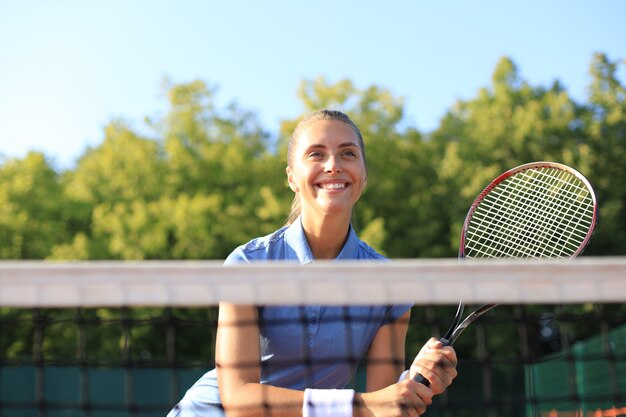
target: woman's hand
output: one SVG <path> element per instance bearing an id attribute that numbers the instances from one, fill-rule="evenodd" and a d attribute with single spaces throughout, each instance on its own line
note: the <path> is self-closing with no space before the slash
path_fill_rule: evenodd
<path id="1" fill-rule="evenodd" d="M 442 393 L 452 382 L 457 375 L 456 367 L 458 363 L 455 351 L 451 346 L 443 346 L 442 342 L 432 337 L 420 351 L 414 360 L 409 371 L 409 378 L 411 379 L 418 373 L 425 377 L 430 383 L 430 387 L 434 395 Z"/>
<path id="2" fill-rule="evenodd" d="M 354 417 L 416 417 L 422 414 L 426 411 L 426 407 L 432 403 L 433 391 L 428 387 L 410 379 L 406 379 L 395 384 L 374 392 L 355 394 Z"/>

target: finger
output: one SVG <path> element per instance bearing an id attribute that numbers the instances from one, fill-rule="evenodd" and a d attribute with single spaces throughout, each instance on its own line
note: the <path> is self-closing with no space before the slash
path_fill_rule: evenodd
<path id="1" fill-rule="evenodd" d="M 440 385 L 441 383 L 438 377 L 435 372 L 427 368 L 418 366 L 410 370 L 415 373 L 415 375 L 419 374 L 427 380 L 429 388 L 433 390 L 435 393 L 439 393 L 441 389 Z M 432 386 L 434 382 L 435 386 Z"/>
<path id="2" fill-rule="evenodd" d="M 453 366 L 456 366 L 458 362 L 456 351 L 450 346 L 445 346 L 440 349 L 440 353 L 444 355 L 450 362 Z"/>
<path id="3" fill-rule="evenodd" d="M 438 349 L 443 347 L 445 345 L 440 340 L 433 337 L 431 337 L 426 344 L 427 347 L 431 349 Z"/>
<path id="4" fill-rule="evenodd" d="M 412 385 L 412 381 L 408 381 L 401 383 L 406 389 L 398 405 L 400 409 L 402 416 L 418 417 L 420 413 L 420 410 L 425 410 L 426 406 L 423 401 L 418 395 L 416 386 Z"/>
<path id="5" fill-rule="evenodd" d="M 410 415 L 418 416 L 425 413 L 427 409 L 427 406 L 433 403 L 428 394 L 424 393 L 425 398 L 420 397 L 417 392 L 414 392 L 412 396 L 411 403 L 407 408 L 405 412 Z M 425 385 L 417 384 L 423 387 Z"/>
<path id="6" fill-rule="evenodd" d="M 426 366 L 420 366 L 419 364 L 415 367 L 411 367 L 411 373 L 418 373 L 428 380 L 431 389 L 435 394 L 439 394 L 442 392 L 451 384 L 457 373 L 456 368 L 452 367 L 445 368 L 432 363 L 426 363 Z"/>
<path id="7" fill-rule="evenodd" d="M 422 364 L 422 366 L 428 366 L 427 363 L 431 363 L 445 368 L 453 367 L 452 368 L 456 367 L 458 362 L 455 351 L 451 348 L 446 347 L 439 349 L 428 349 L 422 354 L 415 358 L 414 363 L 417 365 Z"/>
<path id="8" fill-rule="evenodd" d="M 439 340 L 433 337 L 431 337 L 421 348 L 416 356 L 418 357 L 422 355 L 427 351 L 434 349 L 439 349 L 443 347 L 443 343 Z"/>
<path id="9" fill-rule="evenodd" d="M 418 396 L 420 401 L 426 406 L 430 405 L 432 403 L 432 399 L 434 394 L 431 388 L 425 386 L 425 385 L 418 383 L 414 381 L 411 381 L 413 387 L 414 387 L 416 395 Z"/>
<path id="10" fill-rule="evenodd" d="M 402 411 L 402 415 L 405 416 L 413 417 L 417 417 L 420 415 L 418 407 L 414 404 L 412 403 L 410 404 L 403 404 L 401 405 Z"/>
<path id="11" fill-rule="evenodd" d="M 435 371 L 438 367 L 446 371 L 446 372 L 454 370 L 456 367 L 454 363 L 450 359 L 443 355 L 434 353 L 432 353 L 416 359 L 411 365 L 410 374 L 414 374 L 415 370 L 419 371 L 421 369 L 427 369 L 431 371 Z"/>
<path id="12" fill-rule="evenodd" d="M 431 346 L 430 342 L 426 344 L 414 359 L 414 362 L 419 360 L 423 358 L 431 358 L 431 360 L 436 360 L 435 358 L 439 357 L 446 358 L 449 362 L 455 366 L 457 362 L 457 358 L 455 350 L 449 346 L 442 346 L 438 340 L 437 344 L 433 343 Z M 430 347 L 432 346 L 440 346 L 438 347 Z"/>

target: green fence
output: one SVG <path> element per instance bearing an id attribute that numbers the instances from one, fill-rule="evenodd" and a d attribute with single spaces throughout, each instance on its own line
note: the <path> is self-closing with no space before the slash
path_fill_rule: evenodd
<path id="1" fill-rule="evenodd" d="M 531 365 L 524 365 L 523 361 L 473 359 L 461 356 L 458 378 L 446 393 L 438 397 L 428 412 L 428 417 L 475 417 L 479 416 L 536 417 L 601 417 L 621 415 L 615 409 L 626 409 L 626 324 L 613 330 L 575 344 L 567 352 L 553 355 Z M 54 365 L 36 361 L 27 365 L 0 364 L 0 417 L 163 417 L 171 407 L 206 370 L 198 365 L 196 369 L 134 366 L 120 367 L 80 367 L 75 363 Z M 353 383 L 356 388 L 364 389 L 362 368 Z M 597 411 L 613 410 L 610 414 Z"/>
<path id="2" fill-rule="evenodd" d="M 6 366 L 0 367 L 0 417 L 163 417 L 185 392 L 205 371 L 200 369 L 136 368 L 83 368 L 75 366 Z M 513 417 L 523 417 L 523 409 L 519 403 L 524 399 L 514 398 L 523 388 L 523 367 L 517 364 L 514 368 L 492 365 L 487 368 L 479 362 L 462 361 L 459 367 L 460 376 L 444 396 L 438 396 L 428 412 L 428 417 L 442 417 L 450 415 L 450 410 L 454 410 L 454 415 L 463 417 L 486 416 L 483 387 L 486 368 L 489 378 L 497 381 L 496 390 L 489 395 L 493 401 L 487 408 L 493 413 Z M 359 390 L 365 389 L 365 374 L 363 368 L 359 368 L 357 375 L 350 385 Z"/>
<path id="3" fill-rule="evenodd" d="M 0 417 L 31 417 L 36 416 L 57 417 L 163 417 L 172 404 L 203 374 L 203 370 L 136 369 L 111 368 L 94 369 L 90 368 L 50 366 L 41 367 L 29 366 L 5 366 L 0 369 Z"/>
<path id="4" fill-rule="evenodd" d="M 602 410 L 622 409 L 626 407 L 626 325 L 605 334 L 574 344 L 570 352 L 560 353 L 547 357 L 544 361 L 526 367 L 527 416 L 579 416 L 583 417 L 594 416 L 622 415 L 615 412 L 603 413 Z"/>

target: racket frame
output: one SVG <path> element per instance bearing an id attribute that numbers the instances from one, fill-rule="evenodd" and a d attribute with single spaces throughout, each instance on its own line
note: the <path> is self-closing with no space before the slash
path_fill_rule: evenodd
<path id="1" fill-rule="evenodd" d="M 589 191 L 593 204 L 593 213 L 590 227 L 583 241 L 575 252 L 570 258 L 574 258 L 581 254 L 589 242 L 593 233 L 597 222 L 598 212 L 597 198 L 594 189 L 588 179 L 575 169 L 560 163 L 545 161 L 539 161 L 520 165 L 503 173 L 496 178 L 486 187 L 482 191 L 473 202 L 467 214 L 462 228 L 459 249 L 459 258 L 463 260 L 466 256 L 465 249 L 465 243 L 470 223 L 478 206 L 490 192 L 494 188 L 510 177 L 521 172 L 533 169 L 550 168 L 557 169 L 568 172 L 578 178 L 586 187 Z"/>

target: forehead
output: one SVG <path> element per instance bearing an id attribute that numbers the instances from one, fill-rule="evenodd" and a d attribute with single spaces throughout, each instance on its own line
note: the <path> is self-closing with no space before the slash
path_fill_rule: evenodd
<path id="1" fill-rule="evenodd" d="M 298 147 L 306 147 L 316 145 L 328 146 L 351 143 L 359 147 L 359 140 L 357 135 L 351 126 L 343 122 L 335 120 L 317 120 L 309 123 L 302 128 L 297 138 Z"/>

